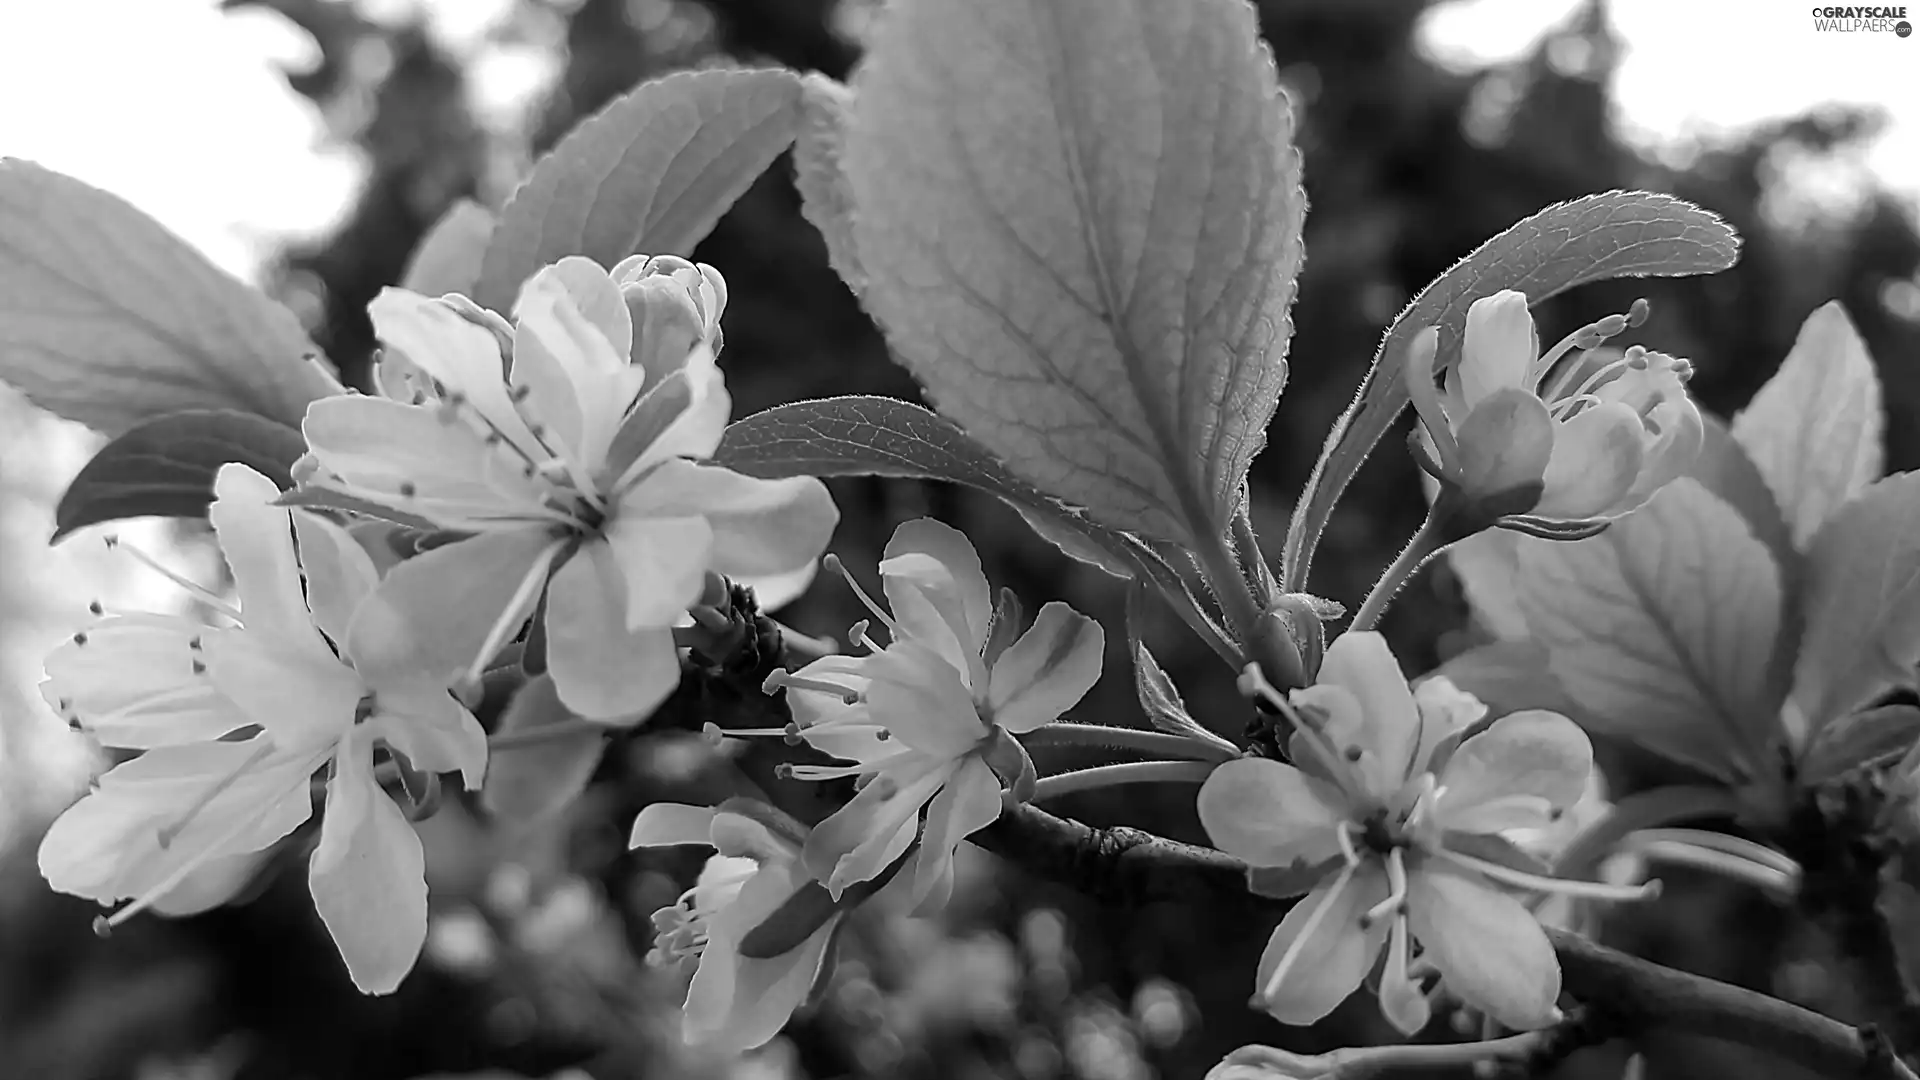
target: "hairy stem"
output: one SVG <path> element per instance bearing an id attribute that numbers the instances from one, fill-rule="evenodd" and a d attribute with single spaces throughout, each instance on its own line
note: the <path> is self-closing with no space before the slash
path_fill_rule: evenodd
<path id="1" fill-rule="evenodd" d="M 1350 632 L 1366 631 L 1373 628 L 1393 598 L 1425 563 L 1440 552 L 1449 542 L 1443 501 L 1435 503 L 1420 527 L 1370 591 L 1348 626 Z"/>
<path id="2" fill-rule="evenodd" d="M 1043 800 L 1120 784 L 1156 782 L 1203 782 L 1217 764 L 1209 761 L 1157 761 L 1115 764 L 1062 773 L 1039 780 L 1032 795 L 1033 800 Z"/>

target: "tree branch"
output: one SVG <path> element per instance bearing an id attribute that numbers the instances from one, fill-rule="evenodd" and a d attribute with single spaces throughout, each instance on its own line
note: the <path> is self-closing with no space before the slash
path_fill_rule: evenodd
<path id="1" fill-rule="evenodd" d="M 1629 1035 L 1661 1030 L 1711 1037 L 1753 1047 L 1828 1076 L 1917 1080 L 1881 1035 L 1871 1029 L 1859 1029 L 1767 995 L 1635 958 L 1566 932 L 1548 930 L 1562 965 L 1564 988 L 1569 994 L 1604 1014 L 1619 1031 Z M 976 843 L 1036 874 L 1067 884 L 1105 901 L 1135 905 L 1166 901 L 1205 906 L 1207 911 L 1265 919 L 1283 913 L 1288 904 L 1248 893 L 1244 865 L 1224 853 L 1166 839 L 1134 828 L 1098 829 L 1024 805 L 1007 810 L 994 824 L 971 837 Z"/>

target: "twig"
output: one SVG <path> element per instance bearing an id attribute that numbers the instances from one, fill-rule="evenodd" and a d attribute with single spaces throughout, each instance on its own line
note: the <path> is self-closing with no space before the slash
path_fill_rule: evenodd
<path id="1" fill-rule="evenodd" d="M 1919 1080 L 1872 1029 L 1862 1030 L 1760 993 L 1638 959 L 1566 932 L 1548 931 L 1562 964 L 1564 990 L 1603 1013 L 1621 1034 L 1641 1034 L 1662 1029 L 1741 1043 L 1832 1077 Z M 1098 829 L 1024 805 L 1005 812 L 995 824 L 974 835 L 975 842 L 1023 867 L 1111 902 L 1136 905 L 1164 901 L 1200 906 L 1220 915 L 1270 919 L 1284 912 L 1286 903 L 1248 894 L 1244 866 L 1224 853 L 1168 840 L 1133 828 Z"/>

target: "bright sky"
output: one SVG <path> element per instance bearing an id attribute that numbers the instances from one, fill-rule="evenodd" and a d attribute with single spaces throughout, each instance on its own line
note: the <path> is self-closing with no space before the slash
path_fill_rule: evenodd
<path id="1" fill-rule="evenodd" d="M 29 157 L 127 197 L 237 272 L 248 273 L 277 238 L 323 229 L 350 199 L 359 166 L 349 155 L 321 150 L 319 120 L 283 83 L 271 65 L 312 56 L 312 42 L 258 8 L 223 16 L 214 0 L 0 0 L 7 30 L 0 46 L 0 155 Z M 1815 33 L 1807 0 L 1613 0 L 1613 16 L 1628 45 L 1616 90 L 1626 128 L 1655 138 L 1740 125 L 1830 99 L 1879 103 L 1894 110 L 1894 128 L 1867 159 L 1892 184 L 1920 190 L 1920 36 Z M 1427 38 L 1436 52 L 1467 64 L 1519 54 L 1574 6 L 1574 0 L 1458 0 L 1435 10 Z M 508 0 L 417 0 L 435 11 L 443 38 L 468 50 Z M 500 105 L 530 89 L 538 73 L 489 54 L 490 76 L 479 90 Z M 416 0 L 377 0 L 382 12 L 404 11 Z"/>

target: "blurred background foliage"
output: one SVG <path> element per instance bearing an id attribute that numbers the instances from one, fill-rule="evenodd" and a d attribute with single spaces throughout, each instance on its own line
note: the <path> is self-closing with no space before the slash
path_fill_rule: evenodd
<path id="1" fill-rule="evenodd" d="M 952 911 L 938 924 L 873 913 L 856 922 L 819 1006 L 748 1063 L 706 1060 L 678 1049 L 675 976 L 645 968 L 649 915 L 692 881 L 698 853 L 631 855 L 623 847 L 633 812 L 650 800 L 703 801 L 754 789 L 749 770 L 696 739 L 665 732 L 619 742 L 580 803 L 555 821 L 498 824 L 456 799 L 423 824 L 437 908 L 426 958 L 396 996 L 363 999 L 349 985 L 306 897 L 300 836 L 285 846 L 249 901 L 188 920 L 140 919 L 106 942 L 90 934 L 91 905 L 46 893 L 22 844 L 0 877 L 0 1072 L 30 1080 L 384 1080 L 444 1074 L 640 1077 L 1020 1077 L 1026 1080 L 1197 1077 L 1229 1048 L 1254 1040 L 1309 1050 L 1391 1037 L 1363 997 L 1310 1031 L 1288 1031 L 1246 1008 L 1252 963 L 1270 927 L 1227 925 L 1190 910 L 1109 911 L 981 857 L 969 861 Z M 1415 44 L 1423 0 L 1265 0 L 1261 22 L 1298 112 L 1312 211 L 1285 398 L 1254 476 L 1255 521 L 1276 556 L 1293 498 L 1390 319 L 1419 288 L 1483 240 L 1548 203 L 1616 187 L 1670 191 L 1724 214 L 1747 239 L 1740 266 L 1712 278 L 1589 286 L 1536 309 L 1547 341 L 1646 295 L 1654 315 L 1637 340 L 1694 361 L 1702 403 L 1729 416 L 1780 362 L 1804 316 L 1830 297 L 1842 300 L 1882 367 L 1891 469 L 1920 466 L 1920 244 L 1910 206 L 1869 184 L 1835 197 L 1800 181 L 1873 132 L 1880 118 L 1858 110 L 1821 111 L 1653 156 L 1624 144 L 1611 122 L 1607 84 L 1620 50 L 1600 3 L 1588 3 L 1517 62 L 1463 74 L 1440 65 Z M 225 7 L 269 8 L 313 36 L 320 63 L 286 76 L 370 168 L 358 202 L 330 236 L 283 251 L 271 288 L 301 314 L 350 382 L 364 384 L 372 342 L 365 304 L 400 275 L 420 234 L 458 197 L 497 204 L 529 158 L 636 81 L 693 65 L 773 62 L 847 78 L 872 4 L 863 0 L 521 0 L 488 37 L 551 56 L 558 77 L 513 135 L 473 116 L 466 66 L 418 26 L 339 0 L 227 0 Z M 726 216 L 695 256 L 722 269 L 730 285 L 724 362 L 738 415 L 805 396 L 916 391 L 827 263 L 820 237 L 804 222 L 784 158 Z M 835 547 L 850 566 L 870 568 L 896 522 L 931 513 L 965 528 L 994 579 L 1028 600 L 1065 599 L 1114 626 L 1107 677 L 1076 713 L 1081 719 L 1137 724 L 1119 624 L 1122 589 L 1036 540 L 997 501 L 935 484 L 835 481 L 844 519 Z M 1855 1007 L 1819 938 L 1753 895 L 1670 874 L 1664 899 L 1609 920 L 1609 940 L 1660 961 L 1742 982 L 1845 1016 Z M 1311 588 L 1352 605 L 1417 523 L 1423 508 L 1412 467 L 1391 436 L 1332 521 Z M 1397 603 L 1383 626 L 1410 670 L 1425 670 L 1472 639 L 1445 571 L 1429 571 Z M 1135 789 L 1074 799 L 1060 809 L 1096 824 L 1123 821 L 1198 840 L 1191 791 Z M 1197 713 L 1237 710 L 1230 675 L 1169 620 L 1150 639 Z M 1686 1041 L 1650 1047 L 1650 1077 L 1775 1067 L 1724 1047 Z M 859 614 L 845 588 L 825 580 L 783 618 L 812 633 L 837 634 Z M 1602 1050 L 1560 1068 L 1563 1076 L 1617 1076 L 1623 1054 Z M 1607 757 L 1617 790 L 1653 782 L 1654 771 L 1615 752 Z M 819 816 L 818 799 L 793 784 L 772 793 L 797 814 Z"/>

